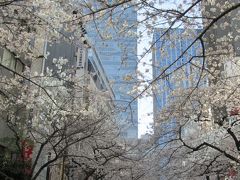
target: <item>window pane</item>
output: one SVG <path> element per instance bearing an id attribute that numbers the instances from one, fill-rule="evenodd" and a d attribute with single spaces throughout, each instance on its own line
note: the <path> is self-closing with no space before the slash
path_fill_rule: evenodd
<path id="1" fill-rule="evenodd" d="M 15 61 L 16 61 L 14 56 L 12 55 L 13 54 L 8 51 L 9 50 L 4 50 L 2 62 L 3 65 L 13 70 L 15 69 Z"/>
<path id="2" fill-rule="evenodd" d="M 17 61 L 16 68 L 16 72 L 20 73 L 23 72 L 23 68 L 24 68 L 23 64 L 18 60 Z"/>

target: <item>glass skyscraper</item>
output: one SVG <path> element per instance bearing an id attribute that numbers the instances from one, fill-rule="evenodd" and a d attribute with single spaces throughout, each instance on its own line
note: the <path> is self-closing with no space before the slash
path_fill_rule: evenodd
<path id="1" fill-rule="evenodd" d="M 156 29 L 153 38 L 153 42 L 157 42 L 155 44 L 153 55 L 153 79 L 154 79 L 161 75 L 161 77 L 157 82 L 155 90 L 153 92 L 153 98 L 154 108 L 153 112 L 154 116 L 154 120 L 158 118 L 161 114 L 161 111 L 171 103 L 174 98 L 170 95 L 174 90 L 181 89 L 185 89 L 193 86 L 197 82 L 195 81 L 198 77 L 200 73 L 193 72 L 192 66 L 188 63 L 192 57 L 196 56 L 199 52 L 200 48 L 200 42 L 198 42 L 189 48 L 186 53 L 182 57 L 181 55 L 188 47 L 193 41 L 199 31 L 198 29 L 192 30 L 191 31 L 179 28 L 171 29 L 167 34 L 162 37 L 163 33 L 168 29 Z M 168 141 L 175 136 L 171 130 L 176 126 L 176 120 L 172 119 L 168 119 L 170 121 L 162 122 L 160 126 L 168 132 L 162 133 L 165 135 L 160 138 L 159 142 L 163 143 Z M 201 59 L 197 60 L 201 63 Z"/>
<path id="2" fill-rule="evenodd" d="M 133 99 L 133 95 L 129 94 L 135 84 L 136 79 L 137 57 L 137 38 L 136 36 L 137 28 L 132 27 L 131 30 L 127 29 L 123 30 L 124 24 L 130 26 L 137 22 L 137 12 L 132 8 L 128 8 L 124 11 L 120 11 L 117 7 L 112 13 L 107 14 L 100 19 L 98 19 L 87 24 L 87 35 L 89 38 L 91 43 L 95 48 L 98 54 L 108 78 L 112 84 L 112 87 L 116 98 L 115 100 L 118 111 L 119 124 L 122 128 L 121 135 L 128 139 L 137 139 L 138 135 L 138 105 L 136 100 L 130 104 L 128 103 Z M 113 26 L 109 25 L 113 22 Z"/>

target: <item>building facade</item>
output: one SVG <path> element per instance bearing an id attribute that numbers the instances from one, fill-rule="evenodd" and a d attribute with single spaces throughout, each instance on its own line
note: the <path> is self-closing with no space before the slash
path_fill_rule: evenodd
<path id="1" fill-rule="evenodd" d="M 138 135 L 138 103 L 139 102 L 135 101 L 129 104 L 135 95 L 129 94 L 135 84 L 137 76 L 136 77 L 137 61 L 137 39 L 134 34 L 138 30 L 135 28 L 131 28 L 131 31 L 116 32 L 114 28 L 108 25 L 110 14 L 106 14 L 103 18 L 90 23 L 86 27 L 88 36 L 92 45 L 94 45 L 95 49 L 98 54 L 101 61 L 106 74 L 110 81 L 115 95 L 115 104 L 118 112 L 119 124 L 122 129 L 122 136 L 126 138 L 137 139 Z M 115 28 L 122 28 L 123 23 L 128 25 L 126 26 L 130 26 L 137 22 L 137 12 L 132 8 L 128 8 L 123 12 L 118 11 L 119 8 L 116 8 L 112 14 L 112 19 Z"/>
<path id="2" fill-rule="evenodd" d="M 52 77 L 56 79 L 57 78 L 61 79 L 61 73 L 58 68 L 58 65 L 54 61 L 58 60 L 63 58 L 68 60 L 64 67 L 62 67 L 63 71 L 71 77 L 76 79 L 76 83 L 78 84 L 77 88 L 72 87 L 72 91 L 68 92 L 73 94 L 74 98 L 73 103 L 77 103 L 79 107 L 84 107 L 88 110 L 89 103 L 98 93 L 102 93 L 105 97 L 106 103 L 106 107 L 110 112 L 114 106 L 114 102 L 115 96 L 113 91 L 109 83 L 108 77 L 107 77 L 95 48 L 90 46 L 86 39 L 84 42 L 75 43 L 71 43 L 66 41 L 61 41 L 57 43 L 45 43 L 44 54 L 49 54 L 46 59 L 44 59 L 39 63 L 43 66 L 37 70 L 43 72 L 46 76 L 50 70 L 51 71 Z M 69 179 L 70 177 L 74 179 L 80 178 L 84 179 L 84 173 L 78 166 L 74 165 L 72 161 L 63 157 L 57 160 L 54 167 L 53 165 L 51 168 L 46 168 L 41 174 L 38 179 L 44 179 L 47 177 L 51 179 Z M 39 165 L 46 163 L 47 157 L 48 152 L 44 152 Z M 75 152 L 78 144 L 77 143 L 72 147 L 67 149 L 68 153 Z M 71 86 L 71 84 L 63 83 L 63 86 Z"/>
<path id="3" fill-rule="evenodd" d="M 240 43 L 239 38 L 240 34 L 239 30 L 240 26 L 240 22 L 239 17 L 240 13 L 238 0 L 220 0 L 216 2 L 206 1 L 202 3 L 202 13 L 203 17 L 211 17 L 203 21 L 204 28 L 209 28 L 205 35 L 205 45 L 207 66 L 211 74 L 210 76 L 215 78 L 209 79 L 209 86 L 217 91 L 221 89 L 224 94 L 228 94 L 231 90 L 236 88 L 236 91 L 230 96 L 237 98 L 239 93 L 236 87 L 239 86 L 239 80 L 240 70 L 239 66 L 240 58 Z M 220 100 L 210 105 L 211 113 L 211 119 L 214 125 L 213 127 L 217 132 L 223 126 L 229 126 L 229 129 L 233 131 L 233 135 L 238 136 L 239 128 L 233 125 L 232 122 L 239 118 L 239 100 L 235 101 L 234 99 L 225 100 L 223 95 Z M 223 180 L 224 178 L 239 179 L 240 177 L 239 169 L 235 165 L 232 165 L 230 160 L 222 156 L 220 160 L 222 161 L 218 166 L 225 170 L 219 174 L 219 172 L 212 172 L 213 175 L 220 176 Z M 232 141 L 231 137 L 225 137 L 219 140 L 223 145 L 219 147 L 223 149 L 231 147 L 232 151 L 236 151 L 236 147 L 230 142 Z M 209 23 L 211 23 L 211 19 L 220 17 L 220 16 L 231 8 L 233 9 L 220 18 L 209 27 Z M 235 172 L 231 177 L 230 176 L 231 172 Z M 224 145 L 224 139 L 226 142 Z"/>
<path id="4" fill-rule="evenodd" d="M 175 157 L 175 159 L 171 157 L 173 155 L 172 150 L 178 147 L 179 143 L 175 140 L 178 135 L 181 124 L 181 114 L 178 120 L 178 116 L 170 115 L 178 111 L 178 109 L 183 100 L 179 103 L 179 97 L 184 97 L 184 92 L 187 92 L 191 88 L 195 86 L 199 78 L 199 74 L 189 62 L 197 63 L 201 65 L 203 60 L 200 58 L 193 59 L 201 52 L 201 47 L 199 42 L 191 46 L 192 43 L 200 31 L 200 29 L 186 30 L 182 28 L 176 28 L 170 29 L 168 33 L 166 34 L 167 29 L 163 29 L 155 29 L 153 36 L 154 48 L 152 56 L 153 64 L 153 79 L 158 79 L 154 85 L 153 92 L 153 103 L 154 133 L 161 152 L 161 156 L 159 164 L 159 168 L 162 173 L 160 174 L 158 179 L 167 179 L 169 168 L 165 168 L 170 164 L 172 169 L 176 168 L 177 164 L 183 161 Z M 194 122 L 190 121 L 184 124 L 181 133 L 183 138 L 197 137 L 196 131 L 198 127 Z M 204 86 L 205 81 L 204 80 L 199 83 L 199 86 Z"/>
<path id="5" fill-rule="evenodd" d="M 156 29 L 153 36 L 153 42 L 156 42 L 153 53 L 153 79 L 159 78 L 153 91 L 153 116 L 155 121 L 160 115 L 163 109 L 168 107 L 173 101 L 172 95 L 173 91 L 178 90 L 190 88 L 194 83 L 198 76 L 196 73 L 193 77 L 193 70 L 188 62 L 192 57 L 196 56 L 201 48 L 199 43 L 190 47 L 186 53 L 181 57 L 181 55 L 188 47 L 193 41 L 199 30 L 194 30 L 190 32 L 186 32 L 185 30 L 180 28 L 171 29 L 166 36 L 161 37 L 166 30 L 167 29 Z M 163 129 L 170 129 L 172 125 L 174 128 L 175 120 L 171 119 L 172 122 L 167 122 L 163 125 L 167 127 Z M 170 139 L 167 136 L 171 136 L 171 134 L 167 134 L 166 139 Z"/>
<path id="6" fill-rule="evenodd" d="M 83 107 L 84 104 L 87 109 L 89 98 L 99 93 L 103 96 L 105 96 L 106 102 L 106 107 L 110 112 L 114 105 L 113 103 L 115 96 L 111 87 L 100 60 L 95 49 L 90 47 L 86 40 L 85 42 L 73 43 L 63 41 L 51 43 L 46 41 L 42 44 L 38 44 L 39 51 L 42 52 L 41 57 L 45 57 L 31 63 L 21 58 L 17 58 L 14 53 L 4 48 L 0 48 L 0 74 L 2 78 L 10 79 L 22 74 L 27 65 L 29 69 L 29 77 L 33 79 L 35 83 L 38 82 L 38 78 L 44 75 L 46 78 L 44 83 L 48 81 L 55 80 L 61 81 L 61 75 L 64 75 L 58 70 L 60 70 L 71 78 L 76 78 L 81 87 L 73 89 L 67 93 L 74 93 L 75 97 L 78 98 L 75 103 L 80 103 L 78 107 Z M 15 143 L 15 138 L 14 131 L 9 129 L 7 122 L 7 113 L 1 110 L 0 114 L 2 118 L 0 128 L 0 155 L 1 163 L 4 163 L 3 158 L 9 157 L 13 162 L 17 159 L 20 152 L 14 147 Z M 46 179 L 50 177 L 60 179 L 61 172 L 63 172 L 65 179 L 66 177 L 66 172 L 62 171 L 63 167 L 62 164 L 62 159 L 56 161 L 59 165 L 57 169 L 47 167 L 42 170 L 37 179 Z M 41 153 L 36 165 L 35 170 L 40 168 L 48 161 L 49 151 L 46 147 Z M 18 92 L 14 92 L 7 90 L 7 87 L 3 80 L 0 93 L 1 103 L 4 98 L 8 99 L 8 94 L 15 95 L 17 96 Z M 37 109 L 33 109 L 31 112 L 24 107 L 18 115 L 25 120 L 29 118 L 29 123 L 31 120 L 31 113 L 41 113 Z M 31 156 L 30 161 L 34 161 L 38 153 L 39 144 L 34 144 L 34 149 L 31 145 L 31 153 L 29 157 Z M 58 64 L 53 62 L 60 59 L 67 59 L 67 63 L 62 67 L 58 69 Z M 21 82 L 33 91 L 39 89 L 26 81 Z M 58 86 L 66 86 L 66 89 L 71 89 L 72 84 L 70 79 L 69 84 L 66 80 Z M 9 176 L 0 170 L 0 179 L 4 178 Z M 41 84 L 47 88 L 51 89 L 51 87 L 46 84 Z M 9 178 L 15 175 L 13 172 Z"/>
<path id="7" fill-rule="evenodd" d="M 13 178 L 19 177 L 19 171 L 13 171 L 16 172 L 11 174 L 12 176 L 10 177 L 10 172 L 7 166 L 9 162 L 14 162 L 15 165 L 16 163 L 16 167 L 22 165 L 16 161 L 16 157 L 19 157 L 19 153 L 13 145 L 15 141 L 15 135 L 13 131 L 9 128 L 8 121 L 9 120 L 8 113 L 4 111 L 3 112 L 1 108 L 0 115 L 1 118 L 0 123 L 0 168 L 1 166 L 0 173 L 0 179 L 12 179 L 13 176 L 16 176 Z M 14 93 L 12 94 L 17 94 L 17 92 L 15 91 L 7 90 L 6 86 L 8 86 L 4 83 L 6 83 L 4 79 L 6 79 L 10 80 L 10 79 L 15 77 L 16 73 L 21 74 L 24 70 L 25 66 L 29 66 L 29 62 L 25 60 L 23 59 L 25 58 L 17 58 L 14 53 L 13 53 L 7 49 L 2 47 L 0 47 L 0 75 L 1 79 L 0 92 L 0 100 L 3 101 L 7 101 L 8 99 L 9 94 Z"/>
<path id="8" fill-rule="evenodd" d="M 239 35 L 240 21 L 238 17 L 240 13 L 239 8 L 237 8 L 230 12 L 225 15 L 216 22 L 208 30 L 205 35 L 205 43 L 207 58 L 207 64 L 208 68 L 214 77 L 209 82 L 210 86 L 218 86 L 219 83 L 227 80 L 227 78 L 234 82 L 238 82 L 237 76 L 239 76 L 239 68 L 240 46 Z M 237 0 L 219 0 L 217 4 L 213 3 L 207 1 L 202 3 L 202 12 L 203 16 L 207 16 L 216 18 L 223 12 L 227 10 L 230 6 L 235 6 L 240 2 Z M 224 105 L 223 107 L 215 106 L 217 107 L 212 107 L 213 119 L 218 124 L 218 120 L 227 115 L 227 109 Z M 205 20 L 204 25 L 206 28 L 209 24 L 210 20 Z"/>

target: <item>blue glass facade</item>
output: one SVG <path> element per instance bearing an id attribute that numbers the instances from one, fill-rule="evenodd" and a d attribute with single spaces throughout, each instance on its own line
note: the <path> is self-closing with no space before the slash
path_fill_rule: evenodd
<path id="1" fill-rule="evenodd" d="M 122 11 L 118 12 L 118 7 L 113 14 L 112 19 L 114 22 L 114 28 L 107 25 L 109 18 L 107 13 L 103 18 L 90 23 L 86 26 L 88 36 L 92 45 L 94 45 L 97 52 L 101 61 L 108 78 L 112 83 L 112 87 L 116 98 L 115 102 L 119 110 L 119 124 L 124 126 L 122 130 L 122 136 L 128 138 L 133 139 L 137 139 L 138 135 L 138 106 L 137 101 L 131 103 L 129 107 L 129 103 L 132 99 L 133 95 L 128 94 L 132 89 L 133 86 L 136 79 L 137 57 L 137 38 L 129 33 L 137 33 L 137 28 L 131 28 L 131 32 L 127 31 L 121 33 L 117 32 L 115 28 L 121 28 L 120 26 L 126 22 L 129 26 L 137 21 L 137 13 L 132 8 L 128 8 L 123 13 Z M 127 80 L 126 82 L 126 77 L 132 77 Z M 106 35 L 111 37 L 106 37 Z M 127 110 L 125 111 L 126 106 Z"/>
<path id="2" fill-rule="evenodd" d="M 183 89 L 191 87 L 195 82 L 192 82 L 197 79 L 198 73 L 193 73 L 189 61 L 192 57 L 196 56 L 199 52 L 200 48 L 200 42 L 198 42 L 189 48 L 187 52 L 183 56 L 177 60 L 193 41 L 197 34 L 199 30 L 193 30 L 187 33 L 185 29 L 178 28 L 170 30 L 168 34 L 161 37 L 166 30 L 167 29 L 156 29 L 153 38 L 153 42 L 156 42 L 155 46 L 155 50 L 153 54 L 153 77 L 154 79 L 160 75 L 162 75 L 160 81 L 159 79 L 156 85 L 158 87 L 153 91 L 154 115 L 154 120 L 157 119 L 163 109 L 168 106 L 173 98 L 170 95 L 173 90 L 179 89 Z M 167 132 L 163 132 L 164 135 L 159 139 L 159 143 L 163 144 L 168 141 L 175 136 L 173 131 L 171 131 L 176 125 L 176 120 L 170 119 L 169 121 L 161 123 L 161 129 Z M 176 69 L 180 69 L 177 72 Z M 181 68 L 179 67 L 184 66 Z M 196 76 L 193 78 L 191 77 Z"/>

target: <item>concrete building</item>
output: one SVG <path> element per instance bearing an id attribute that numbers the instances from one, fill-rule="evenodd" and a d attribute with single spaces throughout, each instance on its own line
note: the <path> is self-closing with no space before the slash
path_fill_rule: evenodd
<path id="1" fill-rule="evenodd" d="M 240 68 L 239 69 L 240 57 L 240 43 L 239 39 L 240 35 L 239 28 L 240 30 L 240 20 L 239 18 L 240 14 L 239 5 L 239 0 L 219 0 L 214 3 L 210 1 L 204 1 L 201 8 L 203 16 L 209 18 L 205 18 L 203 22 L 204 28 L 209 27 L 204 37 L 206 54 L 206 58 L 207 66 L 212 75 L 209 76 L 214 78 L 209 79 L 209 86 L 214 88 L 221 89 L 227 93 L 231 90 L 228 89 L 235 89 L 234 86 L 238 86 L 239 82 Z M 231 102 L 227 101 L 223 103 L 217 103 L 211 104 L 211 118 L 214 125 L 213 128 L 218 132 L 220 126 L 229 125 L 230 128 L 234 129 L 236 127 L 231 127 L 231 123 L 236 120 L 239 116 L 239 101 L 233 101 Z M 229 175 L 232 168 L 227 167 L 231 164 L 231 161 L 223 156 L 221 160 L 224 162 L 221 164 L 226 164 L 222 173 L 221 178 L 225 178 Z M 221 16 L 222 13 L 227 11 L 231 7 L 237 7 L 234 9 L 227 13 L 217 21 L 214 22 L 212 26 L 208 27 L 213 18 L 217 18 Z M 232 139 L 230 137 L 226 137 L 225 139 L 227 143 L 220 148 L 232 147 L 234 149 L 232 151 L 237 148 L 231 144 Z M 231 179 L 239 179 L 240 177 L 239 168 L 238 173 L 234 175 Z M 238 97 L 237 87 L 236 92 L 232 94 L 232 97 Z M 239 129 L 235 129 L 234 133 L 237 137 Z M 221 140 L 221 144 L 225 141 Z M 218 173 L 212 173 L 218 175 Z"/>
<path id="2" fill-rule="evenodd" d="M 10 78 L 15 76 L 15 74 L 7 69 L 5 68 L 8 68 L 13 71 L 15 71 L 19 73 L 22 73 L 24 69 L 24 66 L 27 65 L 27 62 L 15 57 L 13 53 L 8 50 L 4 48 L 0 48 L 0 65 L 1 63 L 0 70 L 0 76 L 3 77 Z M 9 137 L 9 133 L 5 123 L 3 122 L 1 122 L 0 129 L 0 138 L 7 137 Z M 0 98 L 4 97 L 5 92 L 1 90 L 0 97 Z M 3 145 L 0 140 L 0 145 L 2 145 L 3 147 L 1 148 L 4 148 L 4 142 Z M 4 119 L 3 117 L 2 121 Z M 1 89 L 3 89 L 2 87 Z M 2 115 L 1 116 L 2 118 Z"/>
<path id="3" fill-rule="evenodd" d="M 42 63 L 44 67 L 42 70 L 46 73 L 47 69 L 52 69 L 53 75 L 58 76 L 56 64 L 53 63 L 54 59 L 64 58 L 68 60 L 66 66 L 64 67 L 66 72 L 81 81 L 83 86 L 90 84 L 96 87 L 99 91 L 107 91 L 109 94 L 109 98 L 113 100 L 115 99 L 114 93 L 111 87 L 110 88 L 110 83 L 101 63 L 99 56 L 96 51 L 94 46 L 89 43 L 87 39 L 83 42 L 79 42 L 69 43 L 65 41 L 61 41 L 58 43 L 48 43 L 44 46 L 46 46 L 45 54 L 49 53 L 46 60 L 45 58 Z"/>
<path id="4" fill-rule="evenodd" d="M 87 106 L 89 93 L 97 93 L 101 92 L 108 100 L 107 104 L 107 108 L 111 109 L 114 105 L 113 103 L 115 96 L 111 87 L 108 79 L 102 66 L 101 62 L 97 53 L 94 47 L 90 47 L 87 41 L 79 42 L 69 43 L 65 41 L 61 41 L 58 43 L 50 43 L 46 41 L 42 44 L 36 44 L 36 46 L 42 53 L 40 57 L 48 57 L 46 58 L 39 58 L 39 60 L 31 63 L 15 57 L 14 53 L 11 52 L 6 49 L 2 48 L 0 50 L 0 72 L 1 76 L 5 76 L 9 78 L 16 76 L 14 72 L 21 74 L 23 71 L 25 66 L 29 66 L 32 76 L 42 74 L 46 74 L 51 70 L 53 78 L 61 78 L 55 63 L 53 63 L 54 59 L 59 59 L 61 58 L 68 59 L 68 63 L 64 67 L 64 71 L 69 75 L 74 78 L 78 79 L 81 86 L 80 90 L 73 89 L 72 91 L 83 101 L 79 102 Z M 0 156 L 10 153 L 10 157 L 15 153 L 14 149 L 11 149 L 6 138 L 11 139 L 11 137 L 15 138 L 14 137 L 13 133 L 7 126 L 5 122 L 4 116 L 1 112 L 2 121 L 0 127 Z M 46 163 L 48 156 L 48 152 L 42 152 L 37 165 L 37 168 Z M 38 179 L 46 179 L 47 175 L 47 168 L 45 168 L 39 176 Z M 2 87 L 2 89 L 0 92 L 1 96 L 0 98 L 4 98 L 5 94 Z M 61 85 L 66 86 L 72 86 L 66 82 Z M 88 85 L 91 88 L 92 92 L 89 92 L 87 89 Z M 6 176 L 0 172 L 0 178 Z M 33 151 L 33 159 L 35 158 L 35 154 Z M 29 88 L 37 88 L 29 86 Z M 15 144 L 13 141 L 10 142 Z M 37 149 L 38 147 L 33 148 Z"/>
<path id="5" fill-rule="evenodd" d="M 239 31 L 240 25 L 239 15 L 240 13 L 239 8 L 238 8 L 230 12 L 225 15 L 213 24 L 206 33 L 204 37 L 205 39 L 205 43 L 207 59 L 207 64 L 208 68 L 215 77 L 209 80 L 209 84 L 215 86 L 220 82 L 226 81 L 227 78 L 231 78 L 233 82 L 235 77 L 239 75 L 239 69 L 240 45 L 239 37 L 240 33 Z M 218 17 L 221 13 L 225 11 L 231 6 L 235 6 L 240 2 L 237 0 L 218 0 L 217 4 L 213 4 L 207 1 L 202 3 L 202 12 L 203 16 L 214 18 Z M 226 107 L 212 107 L 213 118 L 216 123 L 218 123 L 218 120 L 227 115 L 227 111 Z M 204 19 L 204 26 L 207 27 L 211 20 Z"/>
<path id="6" fill-rule="evenodd" d="M 102 66 L 101 62 L 97 53 L 94 47 L 90 45 L 86 38 L 85 42 L 71 43 L 65 41 L 61 41 L 57 43 L 45 43 L 44 54 L 49 54 L 45 60 L 44 58 L 40 64 L 42 64 L 42 68 L 38 69 L 46 74 L 50 70 L 52 73 L 53 77 L 57 78 L 61 76 L 55 63 L 54 64 L 55 59 L 59 59 L 63 58 L 68 60 L 67 64 L 63 67 L 65 72 L 73 77 L 71 78 L 76 78 L 79 85 L 77 89 L 73 87 L 71 92 L 75 98 L 74 103 L 82 103 L 78 105 L 87 107 L 89 106 L 89 99 L 87 98 L 94 96 L 96 94 L 105 92 L 107 103 L 107 107 L 110 111 L 114 107 L 114 103 L 115 96 L 113 91 L 110 86 L 109 81 Z M 47 176 L 57 180 L 64 176 L 66 180 L 68 175 L 77 178 L 81 177 L 85 173 L 75 170 L 75 174 L 67 174 L 65 168 L 68 164 L 68 166 L 72 167 L 72 163 L 65 160 L 65 164 L 63 167 L 63 161 L 64 160 L 60 159 L 54 164 L 58 164 L 60 166 L 55 166 L 51 168 L 47 171 L 47 169 L 40 174 L 42 174 L 39 179 L 45 179 Z M 45 163 L 47 159 L 46 152 L 43 158 L 43 163 Z M 64 86 L 71 86 L 71 84 L 65 83 Z M 75 152 L 75 149 L 67 150 Z M 88 91 L 90 87 L 91 91 Z M 39 163 L 40 167 L 42 165 Z"/>
<path id="7" fill-rule="evenodd" d="M 0 111 L 0 118 L 1 116 L 0 123 L 0 160 L 1 164 L 0 166 L 3 166 L 4 160 L 8 159 L 9 161 L 14 160 L 14 157 L 18 157 L 18 153 L 15 148 L 15 147 L 11 144 L 15 142 L 14 134 L 12 130 L 10 130 L 7 124 L 7 113 L 5 112 Z M 29 66 L 30 65 L 28 61 L 24 60 L 24 58 L 16 58 L 14 53 L 11 52 L 5 48 L 1 47 L 0 48 L 0 77 L 3 78 L 9 79 L 15 77 L 16 73 L 22 74 L 23 71 L 25 66 Z M 4 86 L 6 86 L 6 84 L 1 81 L 0 86 L 0 99 L 4 101 L 8 99 L 8 95 L 12 93 L 17 93 L 15 92 L 8 92 Z M 5 167 L 1 167 L 0 174 L 0 179 L 4 179 L 7 178 L 11 179 L 6 173 L 1 171 Z"/>

